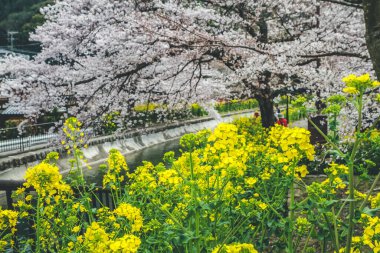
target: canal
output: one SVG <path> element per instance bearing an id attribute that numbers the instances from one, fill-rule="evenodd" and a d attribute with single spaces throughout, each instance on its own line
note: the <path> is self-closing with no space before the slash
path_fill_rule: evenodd
<path id="1" fill-rule="evenodd" d="M 179 142 L 180 138 L 176 138 L 171 140 L 151 146 L 145 148 L 132 153 L 129 153 L 125 155 L 128 167 L 130 171 L 134 171 L 138 166 L 142 165 L 143 161 L 147 161 L 151 162 L 155 165 L 162 161 L 162 159 L 165 153 L 170 151 L 174 151 L 177 158 L 180 154 L 180 147 Z M 86 169 L 84 171 L 87 182 L 94 183 L 101 185 L 102 179 L 103 174 L 98 168 L 100 164 L 104 164 L 106 162 L 101 162 L 94 164 L 91 164 L 95 168 L 91 170 Z"/>

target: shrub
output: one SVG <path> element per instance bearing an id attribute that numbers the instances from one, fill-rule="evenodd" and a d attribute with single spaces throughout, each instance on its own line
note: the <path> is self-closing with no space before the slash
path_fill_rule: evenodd
<path id="1" fill-rule="evenodd" d="M 235 111 L 242 110 L 253 109 L 257 107 L 259 105 L 258 104 L 257 100 L 253 99 L 248 99 L 246 100 L 232 100 L 224 102 L 220 102 L 215 105 L 215 109 L 220 113 Z"/>

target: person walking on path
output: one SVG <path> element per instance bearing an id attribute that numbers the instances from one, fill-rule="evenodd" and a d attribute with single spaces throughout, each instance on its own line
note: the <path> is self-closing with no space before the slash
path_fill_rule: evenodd
<path id="1" fill-rule="evenodd" d="M 276 123 L 285 127 L 289 126 L 288 125 L 288 123 L 286 119 L 284 118 L 283 114 L 279 113 L 278 115 L 278 119 Z"/>
<path id="2" fill-rule="evenodd" d="M 279 119 L 278 115 L 282 112 L 281 111 L 278 104 L 275 104 L 275 110 L 274 110 L 275 112 L 274 115 L 277 122 Z"/>

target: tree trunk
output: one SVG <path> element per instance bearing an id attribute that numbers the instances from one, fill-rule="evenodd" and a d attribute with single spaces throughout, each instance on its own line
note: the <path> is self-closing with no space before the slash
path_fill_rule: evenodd
<path id="1" fill-rule="evenodd" d="M 257 95 L 256 98 L 257 99 L 259 103 L 260 111 L 262 122 L 263 127 L 267 127 L 266 128 L 270 127 L 274 125 L 275 121 L 273 106 L 273 101 L 270 96 L 267 96 Z"/>
<path id="2" fill-rule="evenodd" d="M 380 0 L 364 0 L 364 11 L 366 27 L 366 38 L 367 46 L 373 65 L 375 71 L 377 76 L 377 79 L 380 80 Z"/>

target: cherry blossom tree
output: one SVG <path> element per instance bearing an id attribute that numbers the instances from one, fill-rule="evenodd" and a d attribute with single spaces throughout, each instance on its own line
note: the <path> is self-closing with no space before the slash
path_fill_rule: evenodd
<path id="1" fill-rule="evenodd" d="M 377 75 L 377 78 L 380 79 L 380 37 L 378 36 L 380 32 L 380 15 L 379 17 L 380 9 L 380 2 L 376 0 L 322 0 L 322 1 L 331 3 L 338 4 L 352 8 L 363 9 L 364 13 L 365 22 L 366 28 L 366 40 L 369 53 L 370 53 L 373 64 L 374 69 Z"/>
<path id="2" fill-rule="evenodd" d="M 373 65 L 377 75 L 377 78 L 380 79 L 380 21 L 380 1 L 372 0 L 363 0 L 363 4 L 365 16 L 366 30 L 366 37 L 368 49 L 372 59 Z"/>
<path id="3" fill-rule="evenodd" d="M 70 113 L 94 118 L 111 111 L 120 111 L 122 115 L 127 115 L 136 103 L 158 102 L 171 106 L 180 106 L 196 101 L 204 101 L 225 97 L 248 97 L 258 99 L 264 126 L 273 125 L 273 98 L 281 94 L 320 90 L 322 94 L 337 91 L 342 76 L 350 72 L 358 73 L 371 71 L 372 67 L 365 41 L 365 23 L 362 9 L 330 1 L 303 0 L 249 1 L 202 0 L 196 1 L 184 0 L 124 1 L 92 0 L 62 0 L 41 10 L 47 20 L 30 38 L 42 42 L 42 51 L 32 60 L 10 58 L 1 64 L 1 74 L 6 77 L 1 87 L 12 94 L 12 102 L 22 105 L 29 114 L 37 114 L 43 110 L 66 106 L 69 98 L 75 97 L 75 105 L 70 108 Z"/>

